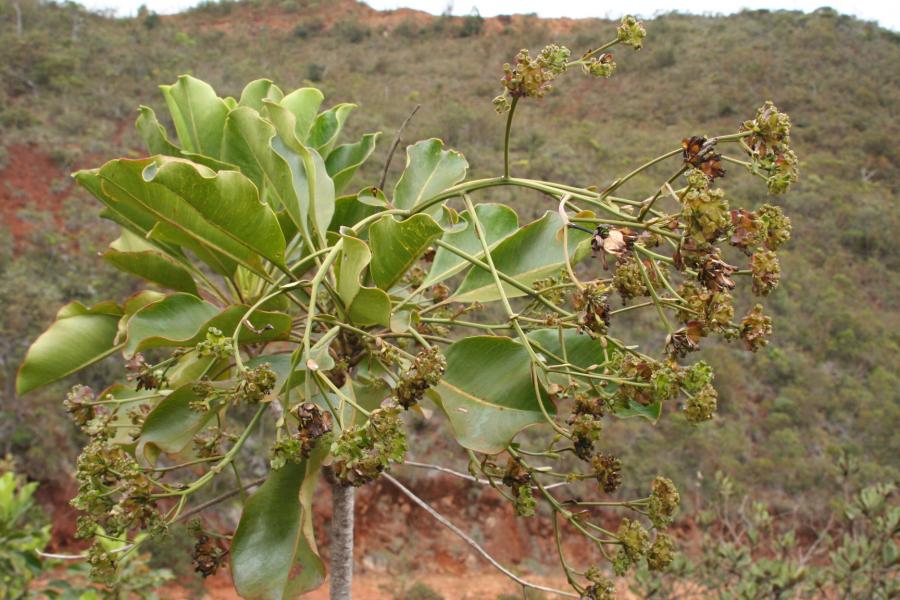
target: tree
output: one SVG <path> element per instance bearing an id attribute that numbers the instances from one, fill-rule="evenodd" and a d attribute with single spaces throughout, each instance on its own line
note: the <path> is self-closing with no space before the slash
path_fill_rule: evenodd
<path id="1" fill-rule="evenodd" d="M 686 137 L 681 146 L 640 166 L 600 190 L 512 176 L 508 151 L 514 116 L 522 100 L 543 97 L 569 69 L 608 79 L 616 68 L 608 49 L 619 44 L 641 49 L 645 32 L 641 22 L 626 16 L 615 39 L 574 59 L 564 46 L 549 45 L 533 57 L 524 49 L 503 69 L 503 92 L 493 103 L 506 120 L 503 175 L 467 180 L 467 160 L 435 138 L 410 145 L 403 173 L 387 196 L 383 182 L 344 194 L 358 168 L 373 154 L 379 133 L 337 145 L 353 104 L 340 104 L 321 112 L 322 92 L 306 87 L 286 94 L 268 79 L 248 83 L 239 100 L 219 97 L 210 86 L 188 75 L 162 88 L 179 143 L 174 144 L 150 107 L 141 107 L 137 125 L 152 156 L 117 160 L 74 175 L 104 206 L 103 215 L 123 228 L 104 256 L 113 265 L 169 291 L 144 290 L 118 303 L 68 304 L 31 348 L 18 374 L 17 391 L 21 395 L 111 355 L 122 355 L 128 376 L 99 393 L 78 385 L 67 395 L 66 408 L 91 439 L 78 460 L 80 536 L 158 533 L 252 487 L 228 551 L 219 542 L 224 536 L 198 523 L 194 565 L 204 574 L 214 573 L 229 555 L 237 591 L 246 598 L 290 598 L 322 584 L 326 572 L 313 535 L 311 504 L 319 474 L 326 471 L 335 503 L 331 575 L 333 599 L 350 597 L 353 488 L 383 477 L 486 555 L 475 542 L 385 471 L 405 458 L 404 413 L 427 401 L 435 403 L 470 462 L 470 479 L 493 487 L 526 519 L 545 509 L 552 521 L 571 597 L 609 598 L 613 585 L 599 566 L 579 570 L 566 559 L 560 537 L 571 532 L 593 545 L 619 576 L 641 563 L 658 570 L 671 562 L 675 543 L 665 531 L 676 515 L 680 496 L 670 480 L 657 476 L 645 497 L 630 500 L 563 498 L 567 485 L 595 480 L 604 495 L 620 487 L 622 463 L 611 452 L 596 449 L 606 417 L 658 420 L 666 404 L 694 423 L 712 418 L 717 402 L 709 365 L 679 363 L 712 333 L 756 350 L 766 344 L 772 323 L 757 304 L 736 323 L 731 293 L 738 278 L 750 279 L 752 294 L 765 295 L 779 283 L 777 250 L 790 236 L 790 223 L 777 206 L 730 210 L 722 190 L 711 188 L 729 161 L 764 179 L 773 195 L 784 192 L 797 176 L 788 117 L 768 102 L 733 135 Z M 657 313 L 665 339 L 657 358 L 614 336 L 617 314 L 645 310 Z M 550 201 L 546 214 L 523 226 L 511 205 L 473 202 L 471 194 L 497 187 L 537 190 Z M 616 195 L 625 182 L 670 159 L 679 161 L 674 173 L 644 201 Z M 251 440 L 268 448 L 271 468 L 266 477 L 246 483 L 235 461 Z M 114 579 L 118 555 L 95 543 L 86 555 L 99 578 Z M 197 503 L 213 480 L 234 476 L 236 491 Z M 599 508 L 618 508 L 629 514 L 613 532 L 595 519 Z M 745 269 L 726 262 L 722 241 L 750 258 Z M 542 588 L 516 576 L 491 559 L 494 565 L 526 587 Z M 600 258 L 578 273 L 575 268 L 593 252 Z M 523 441 L 525 427 L 545 432 Z M 259 426 L 264 419 L 274 424 L 271 434 Z M 718 152 L 727 146 L 745 158 Z"/>

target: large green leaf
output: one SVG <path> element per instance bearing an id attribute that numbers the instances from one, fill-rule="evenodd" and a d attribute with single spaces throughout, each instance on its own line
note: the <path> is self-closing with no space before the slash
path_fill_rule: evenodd
<path id="1" fill-rule="evenodd" d="M 258 111 L 262 110 L 264 100 L 268 100 L 277 102 L 283 99 L 284 95 L 283 91 L 269 79 L 258 79 L 247 84 L 243 90 L 237 106 L 248 107 Z"/>
<path id="2" fill-rule="evenodd" d="M 343 226 L 352 228 L 361 221 L 387 208 L 387 204 L 382 192 L 376 188 L 364 188 L 355 196 L 344 196 L 336 199 L 335 212 L 328 229 L 337 232 Z M 363 231 L 358 234 L 364 239 L 367 232 Z"/>
<path id="3" fill-rule="evenodd" d="M 221 144 L 225 119 L 229 109 L 227 103 L 215 93 L 214 89 L 208 84 L 191 76 L 183 75 L 172 85 L 160 86 L 173 120 L 182 147 L 187 151 L 206 155 L 215 158 L 220 158 Z"/>
<path id="4" fill-rule="evenodd" d="M 325 241 L 325 232 L 332 219 L 335 208 L 335 190 L 334 183 L 328 173 L 322 156 L 314 149 L 303 144 L 294 133 L 297 125 L 294 115 L 280 104 L 265 102 L 267 111 L 278 133 L 272 142 L 272 147 L 285 161 L 289 166 L 292 177 L 293 189 L 297 199 L 296 208 L 286 206 L 292 218 L 309 239 L 314 239 L 324 247 Z"/>
<path id="5" fill-rule="evenodd" d="M 322 92 L 315 88 L 299 88 L 285 96 L 278 104 L 294 116 L 293 130 L 296 137 L 300 142 L 306 144 L 308 140 L 310 132 L 318 114 L 318 110 L 324 99 Z"/>
<path id="6" fill-rule="evenodd" d="M 147 416 L 142 427 L 135 454 L 146 464 L 153 464 L 160 451 L 171 454 L 180 453 L 215 414 L 215 410 L 197 411 L 190 407 L 190 403 L 203 400 L 196 392 L 197 385 L 189 383 L 174 391 L 163 399 Z"/>
<path id="7" fill-rule="evenodd" d="M 541 279 L 555 274 L 565 265 L 565 256 L 562 239 L 559 235 L 564 225 L 557 212 L 547 212 L 542 218 L 527 225 L 502 241 L 490 253 L 497 270 L 528 286 Z M 486 302 L 496 300 L 500 298 L 493 276 L 489 271 L 476 267 L 470 270 L 454 294 L 454 299 L 461 302 Z M 571 261 L 575 263 L 590 252 L 589 234 L 576 230 L 568 231 L 568 250 Z M 522 296 L 525 292 L 504 283 L 504 290 L 508 297 Z"/>
<path id="8" fill-rule="evenodd" d="M 478 218 L 484 229 L 489 249 L 495 247 L 499 242 L 515 232 L 518 227 L 518 216 L 514 210 L 503 204 L 478 204 L 475 209 Z M 469 267 L 471 263 L 442 247 L 438 247 L 431 267 L 425 281 L 426 285 L 434 285 Z M 462 219 L 468 223 L 467 227 L 460 231 L 445 232 L 441 239 L 448 244 L 482 260 L 484 253 L 474 227 L 470 224 L 470 216 L 467 210 L 461 214 Z"/>
<path id="9" fill-rule="evenodd" d="M 468 166 L 466 159 L 457 151 L 443 149 L 443 142 L 438 139 L 429 139 L 417 143 L 408 147 L 406 167 L 397 184 L 394 193 L 394 204 L 397 208 L 411 209 L 436 196 L 464 179 Z M 428 210 L 428 214 L 437 215 L 440 211 L 440 207 L 433 207 Z"/>
<path id="10" fill-rule="evenodd" d="M 127 357 L 147 348 L 160 347 L 191 347 L 204 339 L 209 328 L 219 329 L 227 336 L 231 336 L 250 308 L 244 305 L 233 305 L 220 312 L 217 307 L 193 295 L 178 293 L 143 307 L 130 318 L 127 325 L 127 339 L 123 352 Z M 239 344 L 282 339 L 290 332 L 291 320 L 288 314 L 256 310 L 249 319 L 251 327 L 243 326 L 238 337 Z"/>
<path id="11" fill-rule="evenodd" d="M 284 265 L 285 242 L 276 216 L 270 207 L 260 201 L 257 189 L 247 177 L 236 171 L 222 171 L 217 173 L 188 161 L 169 158 L 159 158 L 144 169 L 143 178 L 150 183 L 159 183 L 196 210 L 207 222 L 236 241 L 277 265 Z"/>
<path id="12" fill-rule="evenodd" d="M 283 264 L 285 243 L 277 218 L 270 208 L 259 200 L 256 189 L 250 180 L 236 171 L 214 171 L 185 160 L 160 156 L 137 160 L 118 159 L 109 162 L 99 171 L 102 193 L 97 197 L 113 210 L 124 215 L 128 221 L 138 223 L 139 230 L 150 231 L 156 229 L 161 238 L 179 241 L 181 246 L 188 241 L 206 248 L 215 256 L 224 257 L 218 262 L 233 261 L 264 275 L 259 258 L 264 257 L 279 265 Z"/>
<path id="13" fill-rule="evenodd" d="M 163 287 L 196 295 L 198 290 L 196 284 L 190 273 L 183 267 L 140 237 L 123 228 L 121 236 L 109 245 L 109 249 L 103 254 L 103 258 L 122 271 L 136 275 Z"/>
<path id="14" fill-rule="evenodd" d="M 333 178 L 336 194 L 340 194 L 352 178 L 359 166 L 370 157 L 381 132 L 365 134 L 359 142 L 341 145 L 328 154 L 325 164 L 327 172 Z"/>
<path id="15" fill-rule="evenodd" d="M 319 586 L 325 579 L 325 566 L 317 554 L 312 523 L 312 497 L 319 468 L 328 448 L 322 443 L 323 448 L 317 448 L 309 459 L 299 464 L 289 462 L 280 469 L 270 473 L 265 483 L 247 500 L 231 545 L 232 570 L 235 588 L 242 597 L 248 600 L 283 600 L 294 598 Z"/>
<path id="16" fill-rule="evenodd" d="M 275 209 L 286 208 L 291 215 L 299 216 L 290 168 L 284 158 L 273 150 L 271 143 L 276 134 L 275 127 L 255 110 L 248 107 L 240 107 L 230 112 L 225 124 L 225 132 L 223 140 L 223 157 L 239 166 L 242 173 L 250 179 Z"/>
<path id="17" fill-rule="evenodd" d="M 368 247 L 363 241 L 348 235 L 343 235 L 342 249 L 337 261 L 335 269 L 337 276 L 337 292 L 348 312 L 350 320 L 357 325 L 366 326 L 379 324 L 386 327 L 390 325 L 391 304 L 390 299 L 384 291 L 376 288 L 364 287 L 359 280 L 372 257 Z"/>
<path id="18" fill-rule="evenodd" d="M 234 165 L 226 163 L 205 155 L 182 150 L 170 142 L 165 128 L 157 119 L 155 113 L 151 108 L 144 106 L 139 106 L 140 113 L 136 123 L 136 127 L 150 153 L 183 158 L 196 162 L 217 171 L 221 170 L 234 169 Z"/>
<path id="19" fill-rule="evenodd" d="M 16 393 L 21 395 L 80 370 L 113 353 L 118 347 L 115 342 L 118 322 L 122 315 L 121 309 L 113 303 L 105 302 L 89 308 L 78 302 L 73 302 L 61 308 L 54 323 L 36 339 L 29 349 L 17 374 Z"/>
<path id="20" fill-rule="evenodd" d="M 310 131 L 308 145 L 315 149 L 323 156 L 328 156 L 331 152 L 335 145 L 345 122 L 351 112 L 356 109 L 358 105 L 347 103 L 341 103 L 318 115 Z"/>
<path id="21" fill-rule="evenodd" d="M 521 344 L 507 337 L 495 336 L 473 336 L 454 343 L 446 351 L 447 368 L 442 380 L 435 388 L 440 397 L 440 405 L 450 421 L 455 439 L 463 446 L 474 451 L 493 454 L 502 451 L 519 431 L 526 427 L 545 422 L 534 388 L 528 352 Z M 541 390 L 542 400 L 548 413 L 553 414 L 555 409 Z"/>
<path id="22" fill-rule="evenodd" d="M 370 270 L 374 281 L 380 288 L 388 290 L 400 279 L 435 239 L 444 232 L 429 214 L 418 214 L 400 222 L 390 215 L 386 215 L 378 220 L 369 227 L 369 241 L 371 245 L 373 258 Z"/>

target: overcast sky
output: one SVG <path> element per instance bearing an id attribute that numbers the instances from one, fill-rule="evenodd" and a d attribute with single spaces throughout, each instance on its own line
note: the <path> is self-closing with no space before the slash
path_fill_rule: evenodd
<path id="1" fill-rule="evenodd" d="M 811 11 L 823 5 L 830 6 L 840 12 L 854 15 L 862 19 L 878 21 L 882 26 L 895 30 L 900 29 L 900 2 L 888 0 L 865 1 L 861 0 L 699 0 L 614 0 L 606 3 L 595 0 L 456 0 L 452 2 L 448 0 L 367 0 L 368 4 L 379 9 L 407 7 L 438 14 L 444 12 L 450 4 L 454 14 L 461 15 L 469 14 L 475 8 L 484 16 L 512 13 L 536 13 L 543 17 L 619 17 L 627 12 L 648 18 L 656 13 L 674 10 L 693 13 L 733 13 L 745 8 L 785 9 Z M 177 12 L 198 3 L 199 0 L 82 0 L 82 4 L 92 9 L 111 9 L 121 16 L 134 14 L 138 6 L 145 3 L 151 10 L 164 14 Z"/>

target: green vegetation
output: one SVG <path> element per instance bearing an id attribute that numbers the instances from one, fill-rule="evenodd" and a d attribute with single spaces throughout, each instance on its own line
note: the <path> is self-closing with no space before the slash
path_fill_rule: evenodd
<path id="1" fill-rule="evenodd" d="M 617 175 L 689 137 L 735 131 L 766 97 L 793 116 L 792 142 L 802 160 L 803 175 L 784 204 L 794 220 L 791 242 L 778 251 L 785 282 L 766 299 L 773 322 L 773 342 L 752 356 L 725 350 L 725 345 L 706 338 L 699 355 L 717 372 L 719 416 L 699 427 L 682 419 L 663 419 L 654 427 L 632 421 L 609 421 L 597 446 L 622 460 L 621 498 L 645 494 L 645 483 L 661 472 L 675 481 L 692 516 L 716 493 L 715 471 L 728 473 L 738 494 L 767 499 L 769 513 L 823 527 L 840 486 L 828 475 L 836 457 L 845 452 L 857 458 L 861 485 L 898 479 L 899 382 L 895 367 L 898 345 L 897 226 L 898 124 L 892 113 L 900 98 L 895 72 L 900 56 L 897 35 L 823 9 L 813 14 L 757 11 L 718 19 L 669 14 L 645 23 L 651 40 L 645 49 L 623 60 L 611 80 L 589 82 L 567 77 L 539 106 L 519 106 L 510 147 L 510 170 L 537 178 L 607 189 Z M 112 227 L 93 224 L 91 200 L 65 183 L 64 173 L 129 149 L 142 156 L 133 108 L 148 103 L 172 132 L 161 101 L 147 90 L 190 72 L 237 98 L 244 82 L 263 74 L 293 89 L 314 80 L 330 99 L 360 102 L 363 110 L 344 129 L 351 140 L 368 131 L 393 132 L 417 103 L 423 106 L 404 132 L 404 140 L 438 137 L 465 151 L 471 178 L 494 176 L 503 159 L 503 120 L 489 109 L 500 75 L 483 67 L 508 61 L 523 47 L 540 47 L 551 39 L 578 50 L 596 43 L 611 23 L 587 20 L 558 35 L 553 25 L 528 17 L 479 21 L 448 18 L 370 21 L 367 10 L 348 3 L 353 18 L 340 27 L 327 25 L 325 2 L 214 2 L 181 16 L 111 20 L 67 6 L 21 1 L 22 29 L 18 32 L 12 3 L 0 3 L 0 166 L 29 143 L 59 164 L 54 186 L 67 196 L 63 211 L 50 215 L 45 207 L 23 205 L 19 219 L 38 225 L 28 233 L 4 231 L 0 269 L 0 297 L 5 308 L 0 327 L 0 407 L 4 448 L 25 456 L 31 475 L 51 479 L 63 460 L 74 461 L 77 433 L 48 440 L 44 432 L 49 421 L 66 431 L 60 416 L 61 385 L 17 401 L 14 391 L 15 370 L 29 342 L 52 321 L 56 305 L 75 298 L 87 305 L 135 290 L 93 256 L 117 235 Z M 725 163 L 728 198 L 756 213 L 773 198 L 741 166 Z M 652 349 L 664 344 L 653 309 L 619 314 L 614 326 Z M 479 192 L 479 197 L 513 205 L 524 223 L 538 218 L 548 206 L 538 193 L 524 190 Z M 639 200 L 652 195 L 670 167 L 654 167 L 627 181 L 615 194 Z M 359 184 L 379 181 L 389 144 L 382 143 L 356 176 Z M 119 365 L 99 365 L 78 380 L 97 389 L 122 372 Z M 597 258 L 578 270 L 585 281 L 608 276 Z M 416 434 L 426 439 L 448 435 L 432 424 Z M 396 181 L 403 166 L 400 159 L 391 166 L 389 181 Z M 734 313 L 744 315 L 753 306 L 737 299 Z M 41 451 L 47 447 L 62 448 L 66 457 Z M 615 269 L 620 281 L 628 282 L 629 271 Z"/>

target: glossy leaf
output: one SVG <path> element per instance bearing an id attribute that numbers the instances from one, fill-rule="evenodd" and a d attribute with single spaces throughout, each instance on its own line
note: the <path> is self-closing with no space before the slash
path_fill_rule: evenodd
<path id="1" fill-rule="evenodd" d="M 490 252 L 496 269 L 528 286 L 541 279 L 556 274 L 564 265 L 565 257 L 562 241 L 558 234 L 564 225 L 556 212 L 547 212 L 542 218 L 527 225 L 505 239 Z M 492 274 L 488 271 L 474 266 L 468 273 L 454 294 L 454 299 L 461 302 L 485 302 L 500 299 Z M 568 234 L 570 260 L 574 263 L 590 253 L 589 234 L 572 229 Z M 505 283 L 504 289 L 508 297 L 519 297 L 525 293 Z"/>
<path id="2" fill-rule="evenodd" d="M 160 184 L 191 206 L 210 224 L 226 235 L 277 265 L 284 265 L 285 242 L 276 216 L 269 206 L 260 201 L 257 189 L 248 178 L 236 171 L 222 171 L 217 173 L 187 161 L 167 158 L 159 158 L 145 168 L 143 175 L 146 182 Z"/>
<path id="3" fill-rule="evenodd" d="M 276 211 L 283 207 L 288 210 L 289 214 L 298 215 L 291 172 L 286 160 L 274 150 L 271 143 L 276 134 L 275 127 L 251 107 L 240 107 L 230 112 L 225 123 L 225 132 L 223 140 L 223 157 L 239 166 L 241 172 L 248 177 L 265 196 Z"/>
<path id="4" fill-rule="evenodd" d="M 313 535 L 311 501 L 318 470 L 325 453 L 318 447 L 312 457 L 299 464 L 289 462 L 280 469 L 270 473 L 265 483 L 247 500 L 231 545 L 232 572 L 236 590 L 246 600 L 282 600 L 296 597 L 319 586 L 324 580 L 325 568 L 317 553 Z"/>
<path id="5" fill-rule="evenodd" d="M 444 150 L 442 141 L 438 139 L 428 139 L 407 147 L 407 160 L 405 169 L 396 186 L 393 203 L 397 208 L 410 209 L 416 207 L 441 193 L 462 180 L 466 175 L 468 164 L 462 154 L 454 150 Z M 439 207 L 431 207 L 427 212 L 434 216 L 440 212 Z"/>
<path id="6" fill-rule="evenodd" d="M 61 308 L 54 323 L 34 341 L 28 351 L 18 372 L 16 382 L 16 393 L 21 395 L 78 371 L 112 354 L 118 347 L 115 342 L 118 322 L 122 315 L 121 309 L 108 301 L 89 308 L 78 302 L 73 302 Z"/>
<path id="7" fill-rule="evenodd" d="M 275 84 L 271 80 L 265 79 L 258 79 L 247 84 L 243 90 L 239 101 L 238 106 L 251 108 L 257 111 L 261 111 L 263 107 L 263 101 L 266 100 L 277 102 L 283 99 L 284 95 L 283 91 Z"/>
<path id="8" fill-rule="evenodd" d="M 308 239 L 314 239 L 324 246 L 326 229 L 332 219 L 335 208 L 335 192 L 334 183 L 328 174 L 322 156 L 315 150 L 302 143 L 293 132 L 296 128 L 296 119 L 283 105 L 266 102 L 267 111 L 279 135 L 272 142 L 272 147 L 284 160 L 289 166 L 292 177 L 293 189 L 297 199 L 296 207 L 286 206 L 295 222 Z"/>
<path id="9" fill-rule="evenodd" d="M 368 247 L 362 240 L 343 234 L 342 248 L 335 269 L 337 280 L 337 292 L 348 312 L 351 322 L 361 326 L 377 325 L 390 326 L 391 308 L 390 297 L 380 289 L 363 286 L 360 279 L 365 269 L 370 263 L 372 255 Z"/>
<path id="10" fill-rule="evenodd" d="M 323 156 L 328 156 L 335 146 L 344 124 L 350 113 L 357 108 L 357 104 L 341 103 L 322 113 L 317 116 L 310 131 L 307 145 L 315 149 Z"/>
<path id="11" fill-rule="evenodd" d="M 502 240 L 515 232 L 518 227 L 518 217 L 515 211 L 503 204 L 478 204 L 476 208 L 476 213 L 484 229 L 489 248 L 493 248 Z M 448 250 L 438 246 L 431 268 L 425 281 L 427 285 L 435 285 L 472 265 L 469 262 Z M 467 225 L 463 230 L 443 233 L 442 241 L 478 258 L 483 260 L 484 254 L 481 244 L 470 221 L 469 211 L 464 211 L 460 216 Z"/>
<path id="12" fill-rule="evenodd" d="M 334 181 L 335 193 L 339 195 L 352 178 L 359 166 L 367 160 L 373 152 L 381 132 L 365 134 L 359 142 L 341 145 L 335 148 L 327 157 L 325 162 L 327 171 Z"/>
<path id="13" fill-rule="evenodd" d="M 173 120 L 182 147 L 187 151 L 206 155 L 215 158 L 219 158 L 224 124 L 229 108 L 225 101 L 217 95 L 209 84 L 188 75 L 182 75 L 175 84 L 160 86 Z"/>
<path id="14" fill-rule="evenodd" d="M 216 171 L 234 169 L 235 166 L 205 155 L 186 151 L 176 146 L 170 142 L 165 128 L 158 120 L 153 110 L 145 106 L 139 106 L 139 116 L 136 122 L 136 126 L 150 154 L 157 154 L 187 159 L 210 168 Z"/>
<path id="15" fill-rule="evenodd" d="M 319 108 L 324 100 L 322 92 L 315 88 L 299 88 L 285 96 L 278 104 L 294 116 L 293 130 L 296 137 L 301 143 L 307 143 L 313 124 L 316 120 Z"/>
<path id="16" fill-rule="evenodd" d="M 143 307 L 129 319 L 127 327 L 127 340 L 123 351 L 126 356 L 132 356 L 135 352 L 154 347 L 191 347 L 204 339 L 209 328 L 217 328 L 227 336 L 231 336 L 250 308 L 244 305 L 231 306 L 220 312 L 217 307 L 193 295 L 180 293 Z M 248 319 L 253 329 L 243 325 L 238 339 L 239 343 L 245 343 L 283 339 L 290 332 L 291 318 L 286 314 L 258 310 Z"/>
<path id="17" fill-rule="evenodd" d="M 189 383 L 177 389 L 163 399 L 147 416 L 142 427 L 135 454 L 146 464 L 153 464 L 160 452 L 172 454 L 180 453 L 215 414 L 214 410 L 202 412 L 191 409 L 190 403 L 203 400 L 195 391 L 197 386 L 193 383 Z"/>
<path id="18" fill-rule="evenodd" d="M 435 388 L 440 397 L 440 405 L 450 421 L 454 436 L 461 445 L 474 451 L 493 454 L 502 451 L 519 431 L 526 427 L 545 422 L 533 385 L 529 355 L 523 346 L 510 338 L 498 336 L 474 336 L 454 343 L 446 349 L 447 368 L 443 379 Z M 542 399 L 548 413 L 553 414 L 555 409 L 542 391 Z"/>
<path id="19" fill-rule="evenodd" d="M 103 258 L 120 270 L 136 275 L 163 287 L 196 295 L 197 287 L 193 278 L 187 270 L 161 252 L 154 246 L 127 230 L 123 230 L 121 235 L 118 239 L 111 243 L 109 249 L 103 254 Z"/>
<path id="20" fill-rule="evenodd" d="M 388 290 L 403 276 L 434 240 L 444 232 L 441 228 L 428 214 L 418 214 L 400 222 L 390 215 L 383 216 L 369 227 L 369 239 L 373 257 L 370 269 L 373 279 L 378 287 Z"/>

